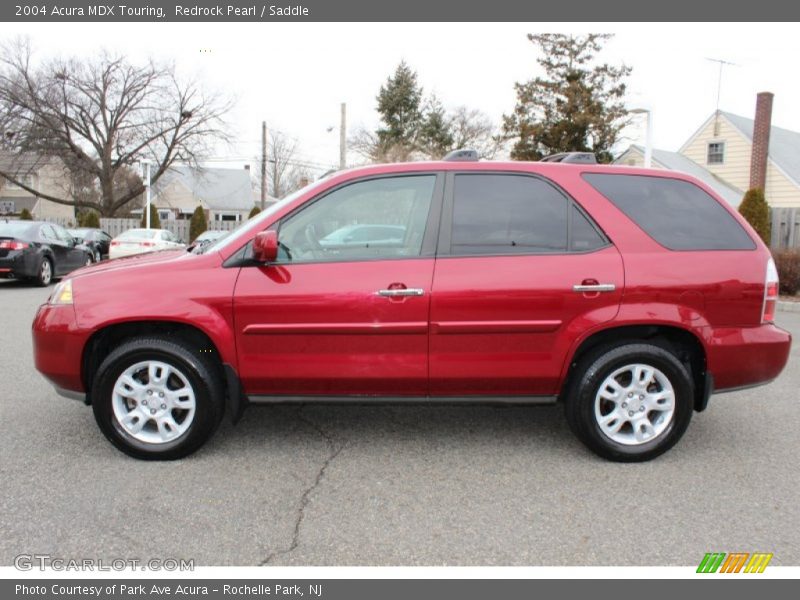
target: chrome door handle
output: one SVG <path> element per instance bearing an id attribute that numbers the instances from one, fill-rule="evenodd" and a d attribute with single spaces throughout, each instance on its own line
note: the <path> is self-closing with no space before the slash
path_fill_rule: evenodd
<path id="1" fill-rule="evenodd" d="M 424 295 L 424 290 L 417 288 L 399 288 L 397 289 L 385 289 L 377 291 L 377 295 L 385 297 L 395 297 L 416 296 L 420 296 Z"/>
<path id="2" fill-rule="evenodd" d="M 613 292 L 616 288 L 615 284 L 577 284 L 573 286 L 573 291 L 581 293 L 602 292 Z"/>

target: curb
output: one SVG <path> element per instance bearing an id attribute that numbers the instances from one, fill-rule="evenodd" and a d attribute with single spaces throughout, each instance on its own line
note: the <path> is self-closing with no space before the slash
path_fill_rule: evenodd
<path id="1" fill-rule="evenodd" d="M 784 301 L 777 301 L 777 310 L 783 312 L 800 312 L 800 302 Z"/>

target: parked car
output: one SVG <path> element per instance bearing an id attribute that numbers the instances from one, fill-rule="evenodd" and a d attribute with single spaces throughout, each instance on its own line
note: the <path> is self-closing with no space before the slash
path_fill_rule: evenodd
<path id="1" fill-rule="evenodd" d="M 111 240 L 109 248 L 109 258 L 113 259 L 138 254 L 186 247 L 171 231 L 164 229 L 145 229 L 129 229 Z"/>
<path id="2" fill-rule="evenodd" d="M 76 243 L 72 236 L 63 227 L 51 223 L 19 220 L 0 222 L 0 277 L 32 281 L 42 286 L 48 286 L 53 279 L 61 277 L 92 262 L 91 250 L 84 245 Z"/>
<path id="3" fill-rule="evenodd" d="M 194 452 L 208 439 L 226 412 L 235 423 L 247 404 L 355 400 L 360 402 L 563 403 L 569 425 L 583 443 L 599 455 L 615 461 L 644 461 L 664 453 L 682 437 L 694 412 L 705 410 L 711 394 L 767 383 L 778 376 L 787 362 L 792 337 L 774 324 L 779 279 L 769 251 L 746 221 L 702 182 L 680 172 L 597 165 L 582 156 L 565 155 L 540 162 L 480 162 L 463 160 L 372 166 L 331 174 L 271 207 L 201 253 L 161 252 L 127 265 L 110 261 L 61 282 L 38 312 L 33 325 L 35 366 L 64 395 L 90 403 L 100 429 L 117 448 L 140 459 L 174 459 Z M 329 226 L 403 224 L 405 231 L 401 244 L 325 246 L 319 238 Z"/>
<path id="4" fill-rule="evenodd" d="M 198 235 L 195 239 L 188 247 L 187 249 L 197 254 L 203 252 L 206 247 L 231 233 L 229 231 L 219 230 L 208 230 Z"/>
<path id="5" fill-rule="evenodd" d="M 406 227 L 394 225 L 355 224 L 342 227 L 320 239 L 320 245 L 331 247 L 338 246 L 371 245 L 381 244 L 386 245 L 401 244 L 405 235 Z"/>
<path id="6" fill-rule="evenodd" d="M 77 228 L 67 230 L 77 243 L 82 244 L 88 247 L 92 252 L 94 262 L 99 262 L 105 258 L 108 258 L 111 236 L 103 230 L 95 228 Z"/>

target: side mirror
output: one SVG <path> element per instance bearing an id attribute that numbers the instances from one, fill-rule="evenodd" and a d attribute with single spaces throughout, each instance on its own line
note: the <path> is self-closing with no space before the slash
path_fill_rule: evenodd
<path id="1" fill-rule="evenodd" d="M 253 254 L 256 261 L 263 263 L 270 263 L 276 261 L 278 254 L 278 235 L 277 231 L 271 230 L 260 232 L 255 236 L 253 244 Z"/>

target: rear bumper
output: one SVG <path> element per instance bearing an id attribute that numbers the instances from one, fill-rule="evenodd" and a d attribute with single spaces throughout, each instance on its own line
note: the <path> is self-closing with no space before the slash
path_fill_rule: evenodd
<path id="1" fill-rule="evenodd" d="M 713 374 L 715 393 L 766 384 L 778 377 L 788 361 L 792 338 L 788 332 L 772 324 L 749 328 L 713 328 L 706 337 L 707 363 L 708 371 Z"/>
<path id="2" fill-rule="evenodd" d="M 35 277 L 38 273 L 39 259 L 37 254 L 31 252 L 17 251 L 10 251 L 7 256 L 0 258 L 0 277 L 6 277 L 10 276 L 17 277 Z"/>
<path id="3" fill-rule="evenodd" d="M 85 392 L 81 376 L 82 368 L 82 354 L 86 336 L 85 332 L 78 329 L 73 305 L 55 306 L 45 304 L 40 307 L 34 319 L 32 329 L 34 361 L 36 369 L 47 379 L 48 379 L 60 394 L 77 399 Z"/>

